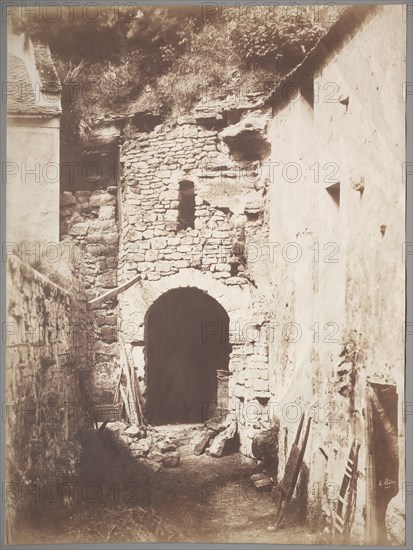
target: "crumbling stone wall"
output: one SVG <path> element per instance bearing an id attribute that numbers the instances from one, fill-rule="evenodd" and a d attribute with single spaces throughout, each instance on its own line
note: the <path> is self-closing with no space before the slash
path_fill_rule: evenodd
<path id="1" fill-rule="evenodd" d="M 250 235 L 258 233 L 259 240 L 268 232 L 264 200 L 266 182 L 263 172 L 259 171 L 260 157 L 250 160 L 238 160 L 235 146 L 230 149 L 226 142 L 235 141 L 235 137 L 224 131 L 208 130 L 198 125 L 193 117 L 182 117 L 174 127 L 158 127 L 151 134 L 137 134 L 123 143 L 120 155 L 122 196 L 120 204 L 122 224 L 119 264 L 119 279 L 124 282 L 139 272 L 142 280 L 156 281 L 162 277 L 178 273 L 181 269 L 192 268 L 211 273 L 214 278 L 220 280 L 227 286 L 247 284 L 250 280 L 249 268 L 243 255 Z M 179 219 L 180 183 L 189 181 L 194 184 L 195 215 L 194 228 L 181 229 Z M 242 144 L 245 128 L 238 126 L 236 134 Z M 256 127 L 247 130 L 255 135 Z M 269 114 L 261 118 L 267 121 Z M 259 129 L 265 135 L 264 128 Z"/>
<path id="2" fill-rule="evenodd" d="M 362 536 L 369 505 L 366 468 L 368 460 L 365 387 L 372 382 L 396 385 L 399 399 L 400 464 L 403 460 L 403 365 L 402 324 L 404 317 L 404 267 L 402 261 L 404 189 L 401 177 L 404 152 L 403 116 L 404 34 L 400 32 L 401 8 L 386 6 L 339 48 L 330 44 L 331 55 L 313 76 L 314 56 L 302 81 L 292 79 L 281 104 L 273 104 L 274 112 L 240 105 L 224 116 L 205 110 L 204 116 L 185 117 L 145 133 L 143 128 L 124 137 L 120 152 L 120 175 L 92 185 L 67 189 L 62 198 L 62 231 L 85 250 L 87 291 L 90 299 L 138 277 L 139 281 L 111 301 L 105 302 L 95 310 L 95 348 L 94 373 L 96 394 L 111 400 L 119 375 L 118 368 L 123 344 L 133 360 L 144 400 L 147 382 L 145 319 L 150 306 L 170 289 L 193 286 L 211 295 L 225 308 L 230 320 L 229 405 L 239 423 L 242 453 L 251 454 L 251 442 L 257 431 L 279 419 L 279 470 L 282 475 L 302 412 L 314 417 L 305 460 L 310 474 L 302 494 L 310 497 L 309 516 L 323 520 L 331 515 L 330 493 L 333 503 L 343 477 L 352 440 L 361 441 L 353 536 Z M 180 219 L 180 183 L 194 184 L 194 227 L 183 228 Z M 378 40 L 389 36 L 389 51 L 396 51 L 395 58 L 377 58 Z M 304 93 L 288 100 L 289 94 L 301 84 Z M 361 63 L 357 52 L 368 50 Z M 397 109 L 389 108 L 397 97 Z M 399 485 L 403 483 L 401 467 Z"/>
<path id="3" fill-rule="evenodd" d="M 15 513 L 30 503 L 32 516 L 45 507 L 56 507 L 63 504 L 58 492 L 48 492 L 48 488 L 57 483 L 70 483 L 77 474 L 77 463 L 80 449 L 76 434 L 83 423 L 87 396 L 81 383 L 82 375 L 88 371 L 87 307 L 81 280 L 83 272 L 81 259 L 72 246 L 70 250 L 66 247 L 58 267 L 63 268 L 60 273 L 48 262 L 47 269 L 55 282 L 15 255 L 9 255 L 7 259 L 7 322 L 5 326 L 7 334 L 7 402 L 5 412 L 7 416 L 7 443 L 8 453 L 7 490 L 12 519 Z"/>
<path id="4" fill-rule="evenodd" d="M 121 230 L 118 281 L 123 284 L 140 274 L 140 281 L 120 296 L 120 334 L 133 358 L 144 399 L 146 390 L 145 317 L 149 308 L 163 293 L 174 288 L 193 286 L 207 292 L 223 306 L 230 318 L 229 342 L 232 346 L 229 367 L 231 373 L 229 383 L 230 407 L 239 420 L 242 451 L 250 455 L 254 426 L 239 410 L 253 400 L 258 405 L 269 400 L 267 326 L 270 320 L 267 314 L 271 292 L 262 263 L 248 261 L 247 251 L 252 240 L 260 248 L 268 232 L 268 223 L 265 196 L 267 180 L 260 169 L 267 113 L 261 118 L 259 155 L 250 147 L 253 158 L 244 159 L 237 147 L 239 134 L 258 131 L 256 125 L 235 127 L 231 133 L 203 127 L 191 117 L 183 117 L 173 126 L 159 126 L 150 134 L 137 133 L 125 141 L 121 149 L 121 201 L 120 206 Z M 180 182 L 192 182 L 194 189 L 194 227 L 182 228 L 180 224 Z M 109 382 L 114 387 L 116 372 Z"/>
<path id="5" fill-rule="evenodd" d="M 158 281 L 161 277 L 178 273 L 180 269 L 191 267 L 211 272 L 213 277 L 228 285 L 242 285 L 247 283 L 242 265 L 233 273 L 229 261 L 233 254 L 233 235 L 229 213 L 215 207 L 202 197 L 200 179 L 204 172 L 203 160 L 213 163 L 218 155 L 218 132 L 200 129 L 194 124 L 185 124 L 174 130 L 157 132 L 151 135 L 140 135 L 124 143 L 120 160 L 123 166 L 122 229 L 122 246 L 120 254 L 120 274 L 124 280 L 140 271 L 142 280 Z M 195 180 L 195 229 L 179 230 L 178 212 L 179 204 L 179 181 Z"/>
<path id="6" fill-rule="evenodd" d="M 62 239 L 69 239 L 84 252 L 85 291 L 88 299 L 92 300 L 117 286 L 118 251 L 119 245 L 116 151 L 109 154 L 104 148 L 102 153 L 84 153 L 77 162 L 73 161 L 65 171 L 68 181 L 63 181 L 63 192 L 60 200 L 61 208 L 60 212 L 61 222 L 60 232 Z M 100 307 L 93 310 L 90 319 L 94 336 L 93 349 L 93 362 L 95 367 L 92 373 L 93 383 L 90 388 L 96 389 L 91 397 L 111 402 L 112 394 L 105 391 L 104 379 L 118 364 L 119 349 L 117 343 L 117 328 L 118 312 L 116 300 L 106 300 Z M 72 175 L 73 182 L 68 177 Z"/>
<path id="7" fill-rule="evenodd" d="M 267 173 L 261 168 L 269 149 L 265 133 L 270 115 L 268 111 L 256 117 L 242 119 L 240 112 L 229 129 L 209 129 L 190 117 L 182 117 L 176 124 L 159 126 L 149 133 L 137 132 L 126 137 L 120 151 L 120 173 L 113 173 L 115 157 L 98 178 L 81 178 L 65 183 L 61 201 L 61 236 L 71 239 L 84 251 L 86 292 L 89 299 L 93 299 L 139 276 L 141 281 L 127 291 L 93 308 L 92 316 L 95 335 L 92 382 L 93 398 L 105 402 L 112 401 L 119 373 L 123 341 L 134 358 L 144 401 L 146 388 L 145 317 L 150 306 L 160 294 L 159 289 L 164 291 L 183 286 L 194 286 L 210 293 L 226 308 L 231 320 L 228 338 L 232 346 L 229 389 L 230 406 L 239 419 L 242 430 L 242 450 L 250 455 L 253 433 L 262 426 L 244 419 L 240 410 L 252 400 L 258 406 L 269 400 L 267 330 L 270 319 L 267 313 L 271 292 L 266 262 L 260 262 L 262 242 L 268 240 Z M 192 182 L 194 189 L 194 227 L 183 228 L 180 219 L 180 182 Z M 81 156 L 83 168 L 92 161 L 99 164 L 99 155 Z"/>

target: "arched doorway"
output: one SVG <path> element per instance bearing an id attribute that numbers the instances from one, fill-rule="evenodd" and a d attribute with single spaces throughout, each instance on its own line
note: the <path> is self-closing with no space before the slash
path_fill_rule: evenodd
<path id="1" fill-rule="evenodd" d="M 146 359 L 147 372 L 146 413 L 149 422 L 156 425 L 174 423 L 190 423 L 203 422 L 209 416 L 217 399 L 217 371 L 228 371 L 230 347 L 228 341 L 229 319 L 225 310 L 215 299 L 197 288 L 188 287 L 170 290 L 158 298 L 148 310 L 145 321 Z"/>

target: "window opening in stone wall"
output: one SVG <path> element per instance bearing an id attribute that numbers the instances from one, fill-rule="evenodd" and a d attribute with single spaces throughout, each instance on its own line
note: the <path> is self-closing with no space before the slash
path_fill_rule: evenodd
<path id="1" fill-rule="evenodd" d="M 306 102 L 311 108 L 312 109 L 314 109 L 314 78 L 313 76 L 304 80 L 301 91 L 301 94 L 303 98 Z"/>
<path id="2" fill-rule="evenodd" d="M 396 387 L 390 384 L 368 382 L 367 389 L 367 453 L 368 475 L 367 480 L 370 496 L 367 511 L 367 522 L 371 544 L 379 544 L 386 538 L 386 516 L 389 503 L 399 493 L 399 465 L 398 430 L 398 397 Z"/>
<path id="3" fill-rule="evenodd" d="M 178 199 L 179 203 L 178 212 L 178 230 L 184 230 L 188 228 L 194 228 L 195 216 L 195 199 L 194 186 L 193 182 L 189 181 L 182 181 L 179 185 L 179 194 Z"/>
<path id="4" fill-rule="evenodd" d="M 340 205 L 340 183 L 338 182 L 328 187 L 326 187 L 326 190 L 338 208 Z"/>

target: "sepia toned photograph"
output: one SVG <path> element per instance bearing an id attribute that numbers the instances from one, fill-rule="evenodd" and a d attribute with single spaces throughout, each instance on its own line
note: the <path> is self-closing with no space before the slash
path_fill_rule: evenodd
<path id="1" fill-rule="evenodd" d="M 2 99 L 6 156 L 2 165 L 2 263 L 5 281 L 5 307 L 2 312 L 4 472 L 1 488 L 5 547 L 19 545 L 136 543 L 246 543 L 280 545 L 406 546 L 406 505 L 413 492 L 406 468 L 409 403 L 406 393 L 406 351 L 413 324 L 407 322 L 408 261 L 413 255 L 413 237 L 406 232 L 408 212 L 407 106 L 413 96 L 407 75 L 407 30 L 411 6 L 399 3 L 307 4 L 205 2 L 201 3 L 2 3 Z"/>

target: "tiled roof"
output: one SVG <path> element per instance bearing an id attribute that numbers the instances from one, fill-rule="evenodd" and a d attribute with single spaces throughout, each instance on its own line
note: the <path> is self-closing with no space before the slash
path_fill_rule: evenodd
<path id="1" fill-rule="evenodd" d="M 38 40 L 32 40 L 35 57 L 36 66 L 40 76 L 41 82 L 41 87 L 42 91 L 50 93 L 61 93 L 62 89 L 55 66 L 52 59 L 49 47 Z"/>
<path id="2" fill-rule="evenodd" d="M 22 58 L 10 53 L 8 55 L 7 90 L 7 110 L 8 114 L 21 115 L 53 116 L 61 113 L 61 86 L 51 57 L 49 47 L 36 41 L 33 46 L 36 69 L 40 77 L 39 82 L 33 82 L 28 69 Z"/>

